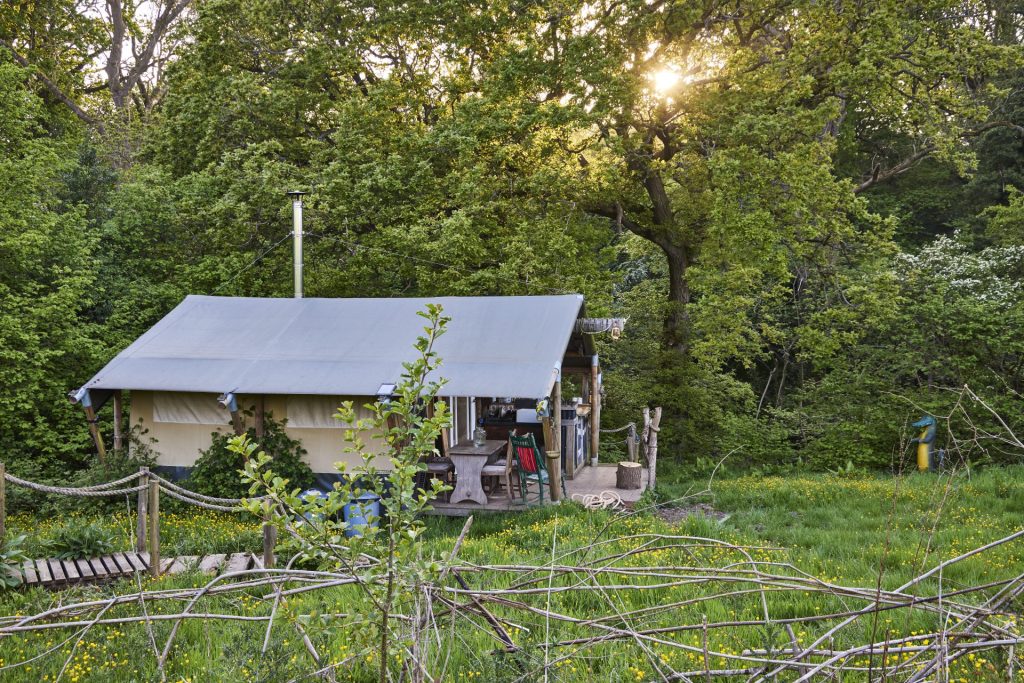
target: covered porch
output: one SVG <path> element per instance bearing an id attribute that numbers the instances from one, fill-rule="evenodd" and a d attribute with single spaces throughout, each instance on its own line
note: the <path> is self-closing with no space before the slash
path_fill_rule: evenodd
<path id="1" fill-rule="evenodd" d="M 572 479 L 566 479 L 566 501 L 579 501 L 583 496 L 590 495 L 597 496 L 606 491 L 611 491 L 618 495 L 626 507 L 631 507 L 639 500 L 649 483 L 649 469 L 642 468 L 640 489 L 620 489 L 616 487 L 616 471 L 617 467 L 614 462 L 595 465 L 588 464 L 580 468 Z M 486 505 L 467 501 L 452 503 L 439 500 L 432 504 L 432 511 L 428 514 L 451 516 L 466 516 L 480 512 L 519 512 L 529 509 L 518 495 L 511 501 L 505 491 L 501 489 L 496 492 L 489 492 Z M 544 503 L 550 503 L 547 496 Z"/>

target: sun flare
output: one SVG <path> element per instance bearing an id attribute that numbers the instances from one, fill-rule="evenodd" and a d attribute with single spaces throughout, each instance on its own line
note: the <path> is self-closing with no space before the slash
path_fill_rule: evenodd
<path id="1" fill-rule="evenodd" d="M 677 85 L 681 79 L 681 75 L 677 70 L 669 68 L 665 68 L 651 74 L 651 78 L 655 91 L 661 94 L 665 94 Z"/>

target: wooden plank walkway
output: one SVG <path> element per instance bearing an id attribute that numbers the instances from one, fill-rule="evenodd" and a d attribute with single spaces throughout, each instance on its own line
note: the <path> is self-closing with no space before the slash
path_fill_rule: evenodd
<path id="1" fill-rule="evenodd" d="M 98 582 L 127 578 L 135 574 L 148 572 L 150 564 L 149 554 L 145 552 L 121 552 L 100 557 L 74 560 L 47 559 L 27 560 L 20 569 L 20 577 L 24 587 L 40 586 L 50 588 L 58 588 L 76 584 Z M 212 575 L 230 571 L 242 571 L 262 567 L 262 558 L 252 553 L 235 553 L 230 555 L 218 554 L 203 557 L 195 556 L 184 556 L 161 559 L 162 574 L 178 574 L 194 569 Z"/>

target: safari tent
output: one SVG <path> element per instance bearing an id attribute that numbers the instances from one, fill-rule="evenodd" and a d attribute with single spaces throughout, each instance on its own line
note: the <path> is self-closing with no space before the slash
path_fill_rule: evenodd
<path id="1" fill-rule="evenodd" d="M 453 444 L 468 440 L 476 424 L 482 424 L 491 438 L 505 438 L 513 427 L 539 434 L 535 409 L 538 399 L 561 396 L 562 378 L 571 376 L 575 396 L 556 401 L 564 407 L 554 413 L 561 426 L 552 432 L 563 453 L 564 470 L 570 478 L 598 451 L 600 372 L 591 337 L 577 324 L 585 305 L 581 295 L 551 296 L 347 299 L 190 296 L 117 356 L 74 394 L 95 424 L 94 437 L 102 454 L 104 425 L 94 417 L 106 402 L 114 402 L 114 447 L 123 446 L 123 410 L 130 407 L 129 422 L 147 429 L 161 467 L 183 477 L 211 441 L 211 432 L 241 431 L 253 425 L 259 434 L 265 414 L 286 422 L 286 432 L 303 443 L 311 469 L 325 482 L 334 477 L 333 463 L 354 457 L 344 453 L 343 424 L 333 417 L 341 400 L 370 404 L 399 380 L 403 363 L 414 357 L 413 343 L 425 325 L 418 313 L 429 303 L 440 304 L 451 321 L 435 348 L 444 362 L 438 374 L 447 381 L 441 393 L 450 405 L 453 421 L 448 440 Z"/>

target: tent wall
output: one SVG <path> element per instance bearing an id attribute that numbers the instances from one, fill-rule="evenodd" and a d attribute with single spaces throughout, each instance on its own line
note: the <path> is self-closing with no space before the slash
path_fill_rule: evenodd
<path id="1" fill-rule="evenodd" d="M 223 410 L 224 419 L 220 425 L 184 422 L 183 414 L 191 411 L 192 398 L 205 395 L 185 394 L 166 396 L 155 396 L 156 392 L 131 392 L 130 424 L 140 426 L 148 432 L 142 435 L 143 441 L 154 440 L 150 445 L 157 457 L 157 465 L 172 467 L 192 467 L 200 451 L 210 447 L 212 432 L 231 433 L 230 415 Z M 156 420 L 154 413 L 164 412 L 161 418 L 168 417 L 165 411 L 155 411 L 155 403 L 161 403 L 161 409 L 176 405 L 182 408 L 177 414 L 178 421 Z M 211 403 L 216 406 L 215 396 L 209 396 Z M 200 407 L 198 414 L 202 415 L 207 412 Z"/>
<path id="2" fill-rule="evenodd" d="M 216 395 L 200 393 L 133 391 L 130 419 L 132 425 L 140 425 L 149 432 L 142 438 L 156 440 L 151 445 L 157 456 L 157 465 L 171 467 L 192 467 L 202 451 L 210 447 L 212 432 L 231 433 L 230 414 L 216 403 Z M 272 396 L 265 396 L 264 410 L 278 421 L 289 418 L 285 431 L 289 436 L 302 442 L 307 452 L 306 461 L 315 473 L 335 473 L 334 462 L 343 461 L 351 467 L 360 463 L 355 454 L 345 453 L 344 425 L 331 417 L 343 400 L 352 400 L 358 407 L 358 418 L 366 418 L 371 413 L 360 406 L 375 401 L 374 397 Z M 238 396 L 239 408 L 253 412 L 255 396 Z M 382 450 L 382 441 L 367 435 L 363 437 L 369 450 Z M 253 426 L 253 415 L 245 417 L 247 427 Z M 387 462 L 380 458 L 376 466 L 387 469 Z M 290 412 L 294 418 L 297 426 L 292 426 Z"/>

